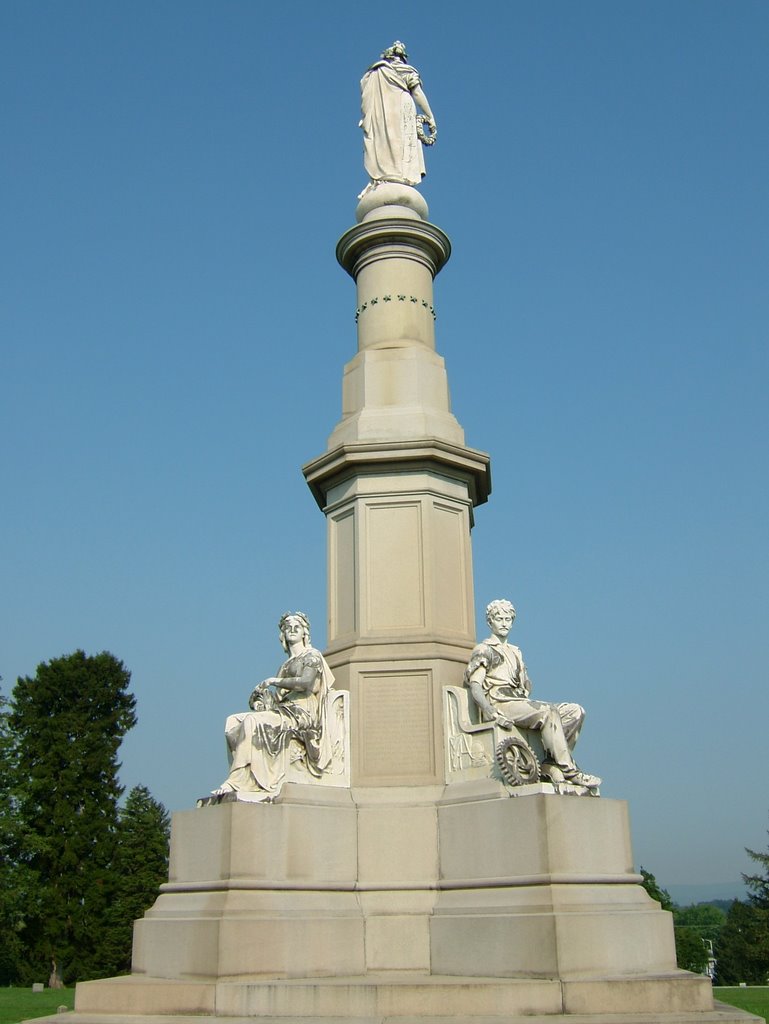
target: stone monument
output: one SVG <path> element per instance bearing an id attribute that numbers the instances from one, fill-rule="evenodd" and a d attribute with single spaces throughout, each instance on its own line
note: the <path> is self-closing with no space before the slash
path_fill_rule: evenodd
<path id="1" fill-rule="evenodd" d="M 336 257 L 356 283 L 357 352 L 344 369 L 342 414 L 322 454 L 304 466 L 305 478 L 328 523 L 328 631 L 325 656 L 311 648 L 306 616 L 295 612 L 280 621 L 289 661 L 254 691 L 251 709 L 227 720 L 231 773 L 215 794 L 174 817 L 169 878 L 154 905 L 135 926 L 132 975 L 78 985 L 74 1020 L 79 1023 L 197 1016 L 302 1021 L 496 1021 L 538 1017 L 559 1024 L 610 1021 L 734 1024 L 752 1019 L 730 1008 L 714 1009 L 710 981 L 676 969 L 671 915 L 648 897 L 633 866 L 626 805 L 597 795 L 600 780 L 575 766 L 572 751 L 583 715 L 579 705 L 534 701 L 522 656 L 506 639 L 514 615 L 508 602 L 495 602 L 489 614 L 493 637 L 476 647 L 470 535 L 474 510 L 490 493 L 489 458 L 468 445 L 451 409 L 445 367 L 435 345 L 434 279 L 451 255 L 448 237 L 429 221 L 426 202 L 414 188 L 425 168 L 413 151 L 421 136 L 434 141 L 434 118 L 402 43 L 395 42 L 363 77 L 362 90 L 365 165 L 371 181 L 359 200 L 355 224 L 339 240 Z M 350 776 L 333 772 L 328 701 L 337 690 L 345 696 L 337 752 Z"/>

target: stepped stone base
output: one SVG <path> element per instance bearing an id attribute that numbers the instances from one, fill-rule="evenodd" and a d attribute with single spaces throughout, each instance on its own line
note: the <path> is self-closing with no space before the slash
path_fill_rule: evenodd
<path id="1" fill-rule="evenodd" d="M 154 906 L 135 927 L 132 976 L 78 984 L 72 1024 L 180 1024 L 189 1019 L 320 1024 L 406 1024 L 547 1022 L 551 1024 L 760 1024 L 760 1020 L 730 1008 L 714 1006 L 709 979 L 676 970 L 671 916 L 645 894 L 633 869 L 625 805 L 619 801 L 540 793 L 511 800 L 499 782 L 479 780 L 442 787 L 330 790 L 287 784 L 276 804 L 229 803 L 174 815 L 170 877 Z"/>
<path id="2" fill-rule="evenodd" d="M 78 986 L 76 1006 L 77 1013 L 112 1015 L 117 1003 L 122 1013 L 133 1015 L 197 1014 L 220 1017 L 295 1018 L 306 1020 L 350 1019 L 361 1020 L 445 1018 L 482 1019 L 541 1016 L 549 1018 L 574 1014 L 607 1013 L 659 1015 L 713 1011 L 712 991 L 708 980 L 678 971 L 669 976 L 639 980 L 593 979 L 588 982 L 563 982 L 551 979 L 487 979 L 400 975 L 393 977 L 203 983 L 130 978 L 91 982 Z"/>
<path id="3" fill-rule="evenodd" d="M 456 1024 L 457 1018 L 476 1024 L 594 1024 L 759 1024 L 762 1020 L 713 1001 L 708 980 L 676 971 L 672 975 L 642 979 L 593 979 L 588 982 L 464 978 L 400 975 L 395 977 L 204 983 L 130 977 L 84 983 L 78 986 L 75 1013 L 66 1015 L 67 1024 L 189 1024 L 206 1020 L 247 1021 L 258 1019 L 266 1024 L 284 1024 L 288 1019 L 309 1024 Z M 61 1017 L 45 1018 L 41 1024 L 61 1023 Z"/>

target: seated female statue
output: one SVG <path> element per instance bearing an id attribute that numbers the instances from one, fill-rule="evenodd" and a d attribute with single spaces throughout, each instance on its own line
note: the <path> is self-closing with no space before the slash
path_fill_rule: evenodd
<path id="1" fill-rule="evenodd" d="M 248 793 L 248 800 L 272 800 L 279 793 L 289 765 L 291 742 L 296 739 L 303 746 L 305 766 L 313 775 L 320 776 L 331 762 L 331 744 L 325 718 L 328 691 L 334 684 L 333 676 L 322 654 L 311 646 L 309 620 L 302 612 L 284 613 L 279 622 L 280 643 L 289 657 L 279 669 L 277 676 L 266 679 L 255 687 L 249 700 L 251 711 L 230 715 L 226 722 L 225 731 L 230 769 L 228 777 L 213 794 L 219 796 L 232 792 Z"/>

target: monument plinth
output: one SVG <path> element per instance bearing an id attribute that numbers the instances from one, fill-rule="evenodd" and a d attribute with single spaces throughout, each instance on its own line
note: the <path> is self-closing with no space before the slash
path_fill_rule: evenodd
<path id="1" fill-rule="evenodd" d="M 174 815 L 169 881 L 135 930 L 132 976 L 78 985 L 74 1024 L 111 1024 L 195 1018 L 320 1022 L 518 1022 L 533 1017 L 557 1024 L 741 1024 L 759 1019 L 713 1004 L 710 980 L 677 970 L 671 916 L 646 894 L 634 869 L 625 803 L 596 797 L 600 780 L 579 770 L 570 755 L 584 714 L 580 706 L 533 701 L 521 652 L 506 641 L 515 613 L 508 601 L 493 601 L 486 614 L 494 635 L 476 646 L 470 535 L 474 508 L 490 494 L 489 457 L 467 446 L 450 406 L 445 366 L 435 349 L 433 280 L 450 255 L 448 238 L 427 220 L 427 205 L 413 188 L 425 170 L 417 139 L 427 123 L 435 140 L 435 120 L 402 43 L 397 42 L 366 72 L 362 85 L 366 166 L 372 182 L 360 198 L 356 224 L 340 239 L 336 256 L 357 285 L 358 352 L 344 369 L 343 412 L 324 453 L 304 467 L 305 477 L 328 522 L 328 636 L 325 657 L 310 647 L 306 615 L 284 615 L 289 662 L 256 689 L 252 711 L 231 716 L 236 771 L 258 771 L 240 752 L 252 729 L 258 740 L 257 761 L 290 761 L 274 791 L 262 786 L 257 803 L 239 799 L 240 774 L 199 809 Z M 322 698 L 332 690 L 330 666 L 338 689 L 350 692 L 351 787 L 324 779 Z M 282 734 L 276 707 L 288 688 L 307 708 L 281 710 L 300 724 Z M 301 756 L 317 774 L 313 785 L 293 782 L 289 767 Z M 502 734 L 510 758 L 502 775 L 490 760 Z M 540 736 L 535 753 L 517 727 Z M 534 784 L 517 786 L 524 768 Z"/>

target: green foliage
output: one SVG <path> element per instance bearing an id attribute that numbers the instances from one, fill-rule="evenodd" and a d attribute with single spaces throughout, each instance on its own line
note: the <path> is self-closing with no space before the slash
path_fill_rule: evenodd
<path id="1" fill-rule="evenodd" d="M 700 904 L 682 908 L 675 905 L 667 891 L 659 886 L 654 875 L 641 867 L 640 872 L 643 878 L 642 885 L 649 895 L 661 904 L 662 909 L 672 911 L 674 920 L 674 932 L 677 964 L 679 968 L 701 974 L 707 969 L 710 953 L 709 941 L 715 941 L 726 917 L 723 912 L 707 904 Z"/>
<path id="2" fill-rule="evenodd" d="M 12 861 L 18 877 L 11 883 L 23 920 L 15 933 L 23 945 L 23 961 L 14 956 L 20 981 L 86 978 L 98 973 L 106 915 L 117 887 L 114 864 L 118 826 L 117 803 L 122 791 L 117 778 L 119 745 L 124 735 L 135 723 L 134 698 L 128 691 L 131 676 L 122 663 L 107 652 L 90 657 L 80 651 L 39 665 L 34 678 L 19 677 L 4 724 L 7 812 L 11 820 Z"/>
<path id="3" fill-rule="evenodd" d="M 733 899 L 716 899 L 707 901 L 707 903 L 702 905 L 712 906 L 722 911 L 725 918 L 731 906 Z"/>
<path id="4" fill-rule="evenodd" d="M 764 869 L 764 874 L 742 875 L 750 894 L 747 901 L 735 901 L 731 907 L 717 945 L 717 980 L 719 984 L 730 985 L 742 982 L 757 985 L 765 985 L 769 980 L 769 852 L 763 853 L 747 849 L 750 858 Z"/>
<path id="5" fill-rule="evenodd" d="M 643 880 L 641 884 L 651 898 L 655 900 L 661 904 L 663 910 L 672 910 L 673 906 L 673 901 L 668 892 L 659 886 L 654 875 L 646 870 L 641 865 L 640 870 Z"/>
<path id="6" fill-rule="evenodd" d="M 769 910 L 769 852 L 763 853 L 754 851 L 746 848 L 746 851 L 753 861 L 760 865 L 764 869 L 764 874 L 753 874 L 749 875 L 743 874 L 743 878 L 749 891 L 748 901 L 755 907 Z"/>
<path id="7" fill-rule="evenodd" d="M 725 911 L 710 903 L 699 903 L 684 907 L 675 906 L 673 911 L 675 926 L 680 927 L 690 927 L 696 929 L 703 939 L 715 942 L 726 920 L 726 915 Z"/>
<path id="8" fill-rule="evenodd" d="M 699 974 L 704 974 L 709 961 L 710 947 L 706 945 L 696 928 L 688 926 L 674 927 L 677 966 L 681 969 L 690 971 Z"/>
<path id="9" fill-rule="evenodd" d="M 753 985 L 765 985 L 769 976 L 769 911 L 742 901 L 734 901 L 721 932 L 715 951 L 717 961 L 716 980 L 719 985 L 738 985 L 742 982 Z"/>
<path id="10" fill-rule="evenodd" d="M 724 911 L 711 904 L 701 903 L 683 907 L 673 906 L 677 963 L 680 968 L 697 973 L 704 973 L 709 960 L 711 948 L 714 948 L 726 919 Z"/>
<path id="11" fill-rule="evenodd" d="M 117 878 L 110 909 L 107 918 L 108 929 L 102 948 L 101 975 L 106 976 L 130 971 L 133 922 L 144 914 L 156 897 L 160 885 L 168 879 L 168 849 L 170 830 L 170 817 L 162 804 L 153 799 L 148 789 L 138 785 L 130 793 L 119 815 L 117 847 L 115 853 L 114 867 Z"/>
<path id="12" fill-rule="evenodd" d="M 144 787 L 135 787 L 119 809 L 118 750 L 125 732 L 135 724 L 134 699 L 129 692 L 130 672 L 108 652 L 91 657 L 79 652 L 39 665 L 34 678 L 19 678 L 10 705 L 0 697 L 0 983 L 75 980 L 106 976 L 130 969 L 133 921 L 144 914 L 167 875 L 169 815 Z"/>
<path id="13" fill-rule="evenodd" d="M 14 797 L 13 776 L 13 747 L 6 699 L 0 695 L 0 985 L 6 985 L 18 976 L 24 950 L 23 933 L 25 920 L 30 908 L 39 908 L 39 898 L 37 894 L 36 875 L 19 857 L 24 844 L 24 829 L 18 813 L 18 805 Z"/>

